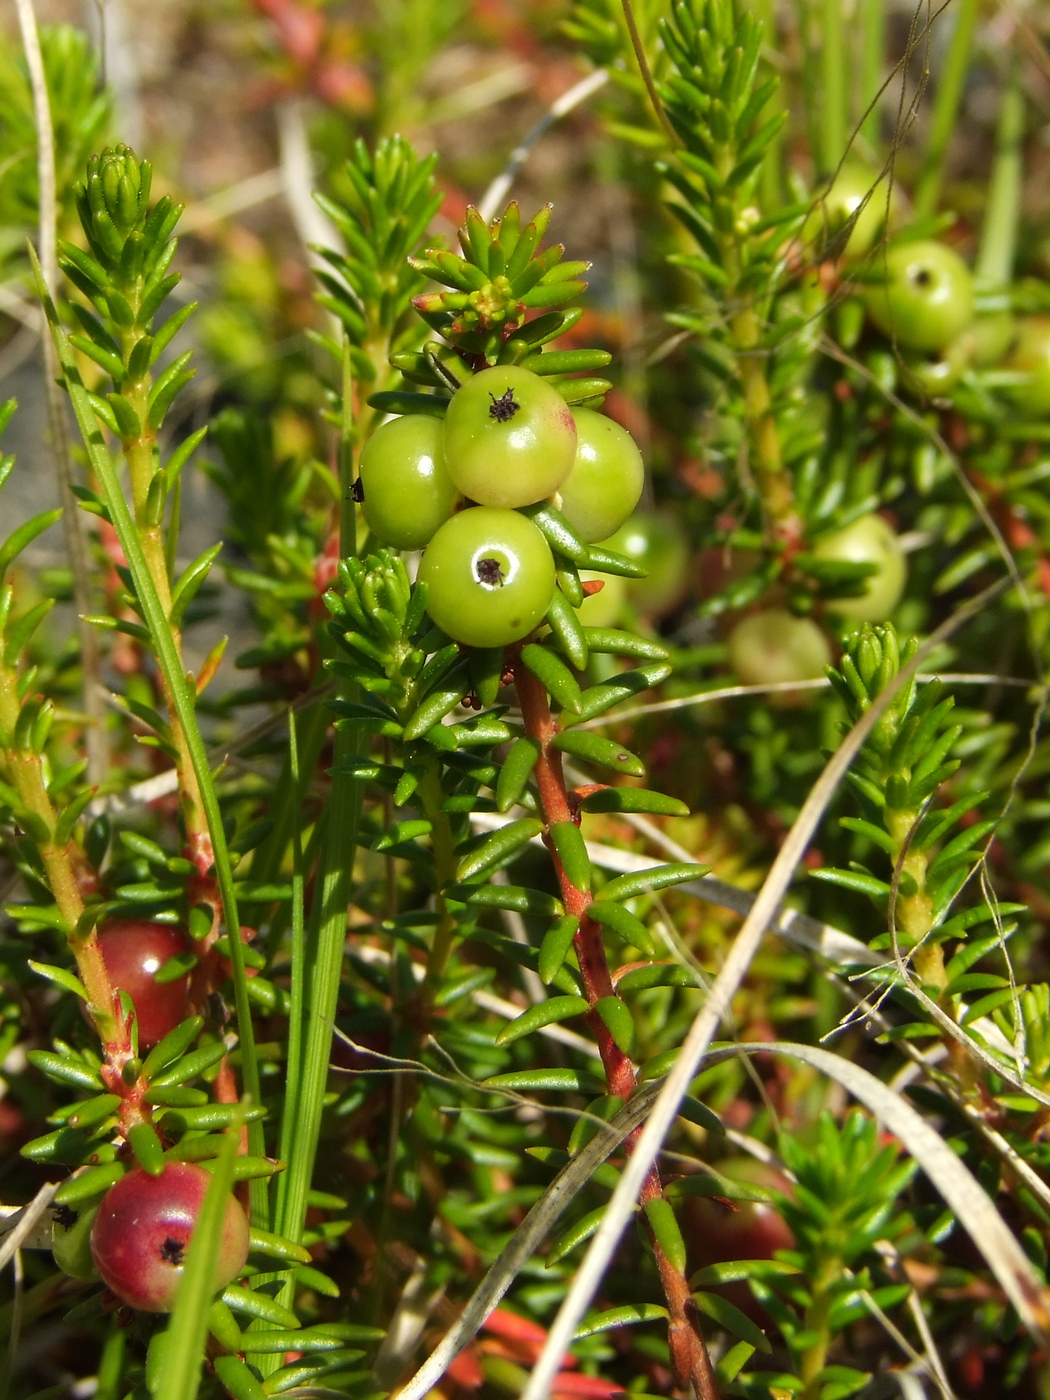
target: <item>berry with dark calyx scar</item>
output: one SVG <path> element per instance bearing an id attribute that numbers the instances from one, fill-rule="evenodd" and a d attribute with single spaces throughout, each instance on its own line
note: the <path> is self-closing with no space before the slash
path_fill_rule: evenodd
<path id="1" fill-rule="evenodd" d="M 945 244 L 930 239 L 896 244 L 888 250 L 878 266 L 880 281 L 868 288 L 865 298 L 869 316 L 878 328 L 903 346 L 926 351 L 940 351 L 965 330 L 973 319 L 974 307 L 973 279 L 969 267 L 955 251 Z"/>
<path id="2" fill-rule="evenodd" d="M 364 517 L 373 533 L 383 543 L 397 549 L 411 550 L 423 548 L 440 526 L 453 514 L 460 496 L 446 469 L 444 458 L 444 435 L 441 421 L 427 415 L 407 415 L 380 426 L 366 444 L 361 454 L 360 469 Z"/>
<path id="3" fill-rule="evenodd" d="M 110 1290 L 125 1303 L 140 1311 L 163 1313 L 172 1309 L 184 1269 L 186 1252 L 212 1177 L 206 1169 L 192 1163 L 168 1162 L 159 1176 L 152 1176 L 136 1166 L 104 1195 L 91 1229 L 91 1249 L 98 1269 Z M 243 1209 L 231 1194 L 226 1205 L 214 1283 L 215 1290 L 226 1286 L 243 1271 L 249 1248 L 249 1225 Z"/>
<path id="4" fill-rule="evenodd" d="M 533 504 L 554 494 L 569 475 L 576 455 L 577 431 L 572 412 L 556 389 L 543 378 L 519 366 L 508 365 L 482 370 L 459 389 L 450 402 L 444 421 L 445 462 L 450 478 L 463 495 L 483 506 L 515 508 Z"/>
<path id="5" fill-rule="evenodd" d="M 184 930 L 177 925 L 144 920 L 119 920 L 104 926 L 98 933 L 100 951 L 114 989 L 127 993 L 134 1005 L 137 1017 L 139 1049 L 149 1049 L 191 1014 L 189 994 L 189 972 L 183 973 L 169 981 L 157 982 L 154 975 L 174 956 L 191 952 L 193 945 Z"/>
<path id="6" fill-rule="evenodd" d="M 607 538 L 623 525 L 637 505 L 644 486 L 644 464 L 639 449 L 626 429 L 609 417 L 585 408 L 577 408 L 573 413 L 577 429 L 577 448 L 572 470 L 559 489 L 562 512 L 580 538 L 587 543 L 596 543 Z"/>
<path id="7" fill-rule="evenodd" d="M 728 653 L 730 666 L 741 682 L 751 685 L 798 682 L 823 677 L 832 659 L 829 644 L 818 625 L 810 618 L 798 617 L 783 609 L 773 608 L 754 613 L 737 624 L 728 637 Z"/>
<path id="8" fill-rule="evenodd" d="M 897 606 L 905 586 L 907 571 L 905 559 L 897 534 L 881 516 L 870 514 L 859 518 L 842 529 L 820 539 L 813 548 L 814 555 L 820 559 L 874 565 L 876 570 L 864 580 L 864 591 L 860 596 L 830 599 L 827 605 L 830 611 L 850 620 L 873 622 L 885 620 Z"/>
<path id="9" fill-rule="evenodd" d="M 460 512 L 439 529 L 423 554 L 418 579 L 427 585 L 427 610 L 434 622 L 456 641 L 476 647 L 498 647 L 523 638 L 542 621 L 552 600 L 555 584 L 554 559 L 543 535 L 529 519 L 516 511 L 477 507 Z"/>
<path id="10" fill-rule="evenodd" d="M 98 1272 L 91 1250 L 90 1238 L 97 1207 L 74 1209 L 67 1206 L 52 1206 L 52 1252 L 57 1266 L 69 1276 L 84 1280 L 97 1279 Z"/>

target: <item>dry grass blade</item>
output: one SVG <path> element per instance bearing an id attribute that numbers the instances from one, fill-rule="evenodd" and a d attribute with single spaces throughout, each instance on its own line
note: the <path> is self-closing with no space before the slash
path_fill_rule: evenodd
<path id="1" fill-rule="evenodd" d="M 791 1057 L 836 1080 L 872 1112 L 917 1161 L 978 1247 L 1024 1324 L 1033 1334 L 1045 1336 L 1050 1328 L 1050 1298 L 1024 1251 L 975 1177 L 942 1138 L 902 1096 L 855 1062 L 816 1047 L 783 1042 L 721 1047 L 709 1056 L 710 1063 L 744 1054 L 771 1053 Z"/>
<path id="2" fill-rule="evenodd" d="M 901 688 L 909 682 L 935 648 L 984 607 L 1005 585 L 999 584 L 970 601 L 937 629 L 857 722 L 827 764 L 802 807 L 740 931 L 705 1004 L 693 1024 L 620 1179 L 601 1224 L 555 1320 L 521 1400 L 544 1400 L 577 1328 L 593 1298 L 634 1209 L 645 1176 L 656 1159 L 680 1105 L 752 961 L 831 798 L 874 727 Z"/>
<path id="3" fill-rule="evenodd" d="M 565 1166 L 532 1208 L 493 1264 L 465 1307 L 460 1317 L 416 1374 L 394 1394 L 394 1400 L 424 1400 L 459 1353 L 469 1344 L 491 1312 L 505 1295 L 519 1273 L 592 1174 L 627 1136 L 643 1122 L 659 1090 L 659 1083 L 646 1085 L 610 1123 L 600 1125 L 595 1137 Z"/>
<path id="4" fill-rule="evenodd" d="M 17 1251 L 30 1240 L 48 1208 L 61 1182 L 45 1183 L 22 1212 L 17 1222 L 6 1234 L 0 1247 L 0 1269 L 5 1268 Z"/>

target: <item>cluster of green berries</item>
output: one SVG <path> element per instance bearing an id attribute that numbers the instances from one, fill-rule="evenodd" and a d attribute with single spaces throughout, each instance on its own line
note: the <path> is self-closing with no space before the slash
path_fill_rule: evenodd
<path id="1" fill-rule="evenodd" d="M 1005 303 L 1004 288 L 980 287 L 966 261 L 950 245 L 933 238 L 899 238 L 882 253 L 874 250 L 885 225 L 903 223 L 903 198 L 895 187 L 887 193 L 887 182 L 861 166 L 848 164 L 842 168 L 802 232 L 806 244 L 820 243 L 847 262 L 869 259 L 870 270 L 861 286 L 863 306 L 871 323 L 899 347 L 906 380 L 914 390 L 932 396 L 947 393 L 967 369 L 999 368 L 1014 378 L 1001 386 L 1006 396 L 1031 417 L 1050 413 L 1050 316 L 1033 314 L 1015 315 Z"/>
<path id="2" fill-rule="evenodd" d="M 498 366 L 479 371 L 455 392 L 442 419 L 423 415 L 404 416 L 380 427 L 366 444 L 359 463 L 364 515 L 370 530 L 382 543 L 402 550 L 424 550 L 418 577 L 427 587 L 427 609 L 434 622 L 453 639 L 466 645 L 489 648 L 510 644 L 528 635 L 546 616 L 556 588 L 556 566 L 547 539 L 523 509 L 550 501 L 584 545 L 606 540 L 628 519 L 640 497 L 645 476 L 641 456 L 631 436 L 614 421 L 588 408 L 571 409 L 554 386 L 521 366 Z"/>

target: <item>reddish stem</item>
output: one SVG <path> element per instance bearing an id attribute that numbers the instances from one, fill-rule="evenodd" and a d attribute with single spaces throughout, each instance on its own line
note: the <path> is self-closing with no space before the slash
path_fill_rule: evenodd
<path id="1" fill-rule="evenodd" d="M 579 888 L 567 877 L 549 834 L 554 823 L 579 820 L 566 790 L 560 751 L 551 743 L 559 731 L 542 684 L 517 656 L 512 669 L 526 733 L 539 744 L 539 754 L 534 772 L 545 829 L 544 839 L 554 864 L 566 913 L 581 919 L 574 942 L 586 999 L 592 1008 L 586 1019 L 598 1045 L 610 1093 L 626 1102 L 634 1093 L 638 1083 L 633 1062 L 615 1043 L 603 1019 L 594 1008 L 600 998 L 618 994 L 611 976 L 600 926 L 588 915 L 592 894 Z M 684 1274 L 672 1264 L 650 1231 L 658 1269 L 669 1310 L 669 1340 L 676 1383 L 683 1387 L 691 1386 L 698 1400 L 717 1400 L 718 1391 L 696 1309 Z M 664 1196 L 658 1167 L 654 1164 L 643 1181 L 641 1204 Z M 640 1129 L 626 1139 L 624 1148 L 631 1152 Z"/>

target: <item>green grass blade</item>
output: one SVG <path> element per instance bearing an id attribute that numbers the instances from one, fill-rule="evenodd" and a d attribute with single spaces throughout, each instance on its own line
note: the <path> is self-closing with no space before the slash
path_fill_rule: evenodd
<path id="1" fill-rule="evenodd" d="M 921 173 L 915 189 L 915 213 L 918 220 L 926 219 L 936 211 L 943 179 L 945 153 L 954 129 L 970 64 L 970 60 L 980 9 L 980 0 L 959 0 L 951 9 L 955 23 L 945 63 L 938 82 L 928 144 L 923 157 Z"/>
<path id="2" fill-rule="evenodd" d="M 999 114 L 995 160 L 987 195 L 986 210 L 975 272 L 979 279 L 995 287 L 1005 286 L 1012 277 L 1023 191 L 1024 165 L 1023 151 L 1025 100 L 1020 81 L 1020 66 L 1015 52 L 1011 56 Z"/>
<path id="3" fill-rule="evenodd" d="M 215 1293 L 214 1282 L 225 1216 L 233 1182 L 233 1170 L 240 1139 L 240 1126 L 235 1124 L 228 1130 L 189 1243 L 184 1274 L 179 1287 L 169 1327 L 165 1359 L 159 1384 L 154 1391 L 155 1400 L 194 1400 L 199 1388 L 208 1324 L 209 1305 Z"/>
<path id="4" fill-rule="evenodd" d="M 39 292 L 57 350 L 71 403 L 92 468 L 99 482 L 133 578 L 153 644 L 187 742 L 200 789 L 211 840 L 229 945 L 245 1094 L 256 1104 L 262 1101 L 248 996 L 233 875 L 219 803 L 196 713 L 194 688 L 187 682 L 162 602 L 152 581 L 139 536 L 117 476 L 116 466 L 105 444 L 83 385 L 73 352 L 42 278 L 35 255 L 30 247 Z M 258 1225 L 268 1224 L 266 1181 L 260 1178 L 249 1184 L 252 1214 Z M 249 1153 L 266 1156 L 261 1122 L 248 1124 Z"/>

